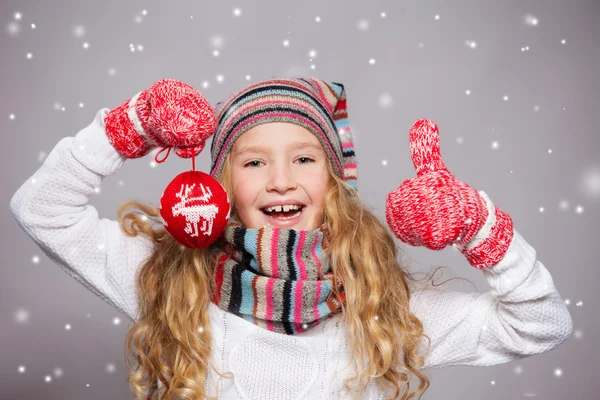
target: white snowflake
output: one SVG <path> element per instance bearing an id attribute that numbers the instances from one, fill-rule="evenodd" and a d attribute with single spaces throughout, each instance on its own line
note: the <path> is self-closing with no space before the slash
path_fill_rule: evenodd
<path id="1" fill-rule="evenodd" d="M 387 109 L 391 108 L 393 104 L 393 99 L 390 93 L 382 93 L 379 98 L 378 102 L 380 107 Z"/>
<path id="2" fill-rule="evenodd" d="M 73 35 L 78 38 L 81 38 L 85 36 L 87 32 L 85 27 L 82 25 L 78 24 L 73 27 Z"/>
<path id="3" fill-rule="evenodd" d="M 466 40 L 465 42 L 466 46 L 472 49 L 478 48 L 477 47 L 477 43 L 474 41 L 470 40 Z"/>
<path id="4" fill-rule="evenodd" d="M 539 22 L 538 18 L 532 15 L 529 14 L 524 17 L 525 24 L 529 25 L 530 26 L 536 26 L 540 23 Z"/>
<path id="5" fill-rule="evenodd" d="M 16 22 L 12 21 L 6 24 L 6 31 L 9 36 L 17 36 L 20 31 L 20 24 Z"/>
<path id="6" fill-rule="evenodd" d="M 369 28 L 369 22 L 366 20 L 360 20 L 357 22 L 357 26 L 358 30 L 363 31 L 367 31 Z"/>

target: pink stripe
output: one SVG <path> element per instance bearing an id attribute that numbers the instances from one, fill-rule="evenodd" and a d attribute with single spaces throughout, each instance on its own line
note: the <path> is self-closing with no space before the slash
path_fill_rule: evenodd
<path id="1" fill-rule="evenodd" d="M 354 146 L 353 142 L 349 141 L 342 143 L 342 147 L 345 149 L 349 148 L 353 148 Z"/>
<path id="2" fill-rule="evenodd" d="M 318 308 L 318 301 L 320 297 L 321 291 L 321 287 L 322 285 L 320 281 L 316 283 L 316 299 L 317 301 L 315 302 L 314 311 L 315 319 L 319 319 L 320 317 L 319 311 Z"/>
<path id="3" fill-rule="evenodd" d="M 300 280 L 298 280 L 296 286 L 294 296 L 295 307 L 294 314 L 294 322 L 299 323 L 301 323 L 301 319 L 302 299 L 302 294 L 304 285 L 304 281 Z"/>
<path id="4" fill-rule="evenodd" d="M 278 276 L 277 249 L 279 241 L 279 229 L 274 229 L 273 233 L 271 253 L 271 270 L 272 276 Z M 274 312 L 273 295 L 273 288 L 275 280 L 274 278 L 267 280 L 266 297 L 266 320 L 269 321 L 271 320 Z"/>
<path id="5" fill-rule="evenodd" d="M 307 278 L 307 273 L 305 264 L 302 258 L 302 250 L 306 236 L 306 232 L 305 231 L 301 231 L 298 242 L 295 256 L 295 260 L 299 268 L 300 272 L 300 279 L 306 280 Z"/>
<path id="6" fill-rule="evenodd" d="M 274 309 L 272 301 L 273 288 L 275 279 L 268 279 L 266 287 L 266 313 L 265 317 L 267 324 L 267 329 L 274 332 L 273 322 L 271 321 L 273 313 L 273 309 Z"/>
<path id="7" fill-rule="evenodd" d="M 271 276 L 275 277 L 279 277 L 278 268 L 278 259 L 277 259 L 279 240 L 280 229 L 277 228 L 273 229 L 273 234 L 271 246 L 271 257 L 270 261 L 271 265 Z"/>
<path id="8" fill-rule="evenodd" d="M 345 164 L 345 168 L 356 168 L 357 166 L 357 164 L 355 163 L 347 163 L 349 164 Z"/>
<path id="9" fill-rule="evenodd" d="M 304 243 L 306 235 L 306 231 L 301 231 L 297 245 L 296 250 L 295 258 L 295 262 L 298 267 L 300 275 L 300 280 L 296 287 L 294 303 L 295 303 L 294 318 L 296 322 L 300 323 L 302 315 L 301 312 L 303 300 L 302 301 L 303 281 L 307 279 L 307 273 L 305 264 L 302 258 L 302 250 Z"/>
<path id="10" fill-rule="evenodd" d="M 226 148 L 229 146 L 229 142 L 235 137 L 235 133 L 243 128 L 247 125 L 257 120 L 264 118 L 264 116 L 257 116 L 253 118 L 246 120 L 243 124 L 239 125 L 237 129 L 231 133 L 227 141 L 225 146 L 222 148 Z M 297 114 L 291 113 L 274 113 L 269 115 L 289 117 L 293 119 L 302 120 Z M 225 152 L 221 152 L 220 156 L 217 162 L 217 170 L 220 165 L 224 156 L 225 156 Z M 331 154 L 335 154 L 335 151 L 331 147 L 326 137 L 325 142 Z M 320 131 L 319 127 L 307 120 L 304 121 L 312 127 L 317 131 Z M 334 160 L 338 169 L 343 172 L 343 167 L 339 163 L 336 157 L 334 157 Z"/>

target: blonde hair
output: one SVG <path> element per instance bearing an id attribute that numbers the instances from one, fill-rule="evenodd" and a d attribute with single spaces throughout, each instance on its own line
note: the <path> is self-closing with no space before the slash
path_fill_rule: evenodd
<path id="1" fill-rule="evenodd" d="M 352 357 L 358 375 L 344 381 L 345 388 L 352 392 L 350 384 L 358 381 L 360 394 L 373 377 L 380 385 L 394 388 L 394 400 L 402 393 L 402 400 L 421 398 L 430 384 L 427 376 L 421 372 L 426 355 L 418 354 L 422 337 L 428 340 L 427 353 L 430 346 L 430 339 L 423 333 L 423 323 L 409 310 L 410 292 L 408 281 L 417 281 L 397 261 L 397 246 L 390 232 L 364 203 L 358 193 L 336 175 L 328 162 L 330 178 L 323 211 L 330 242 L 327 251 L 334 272 L 342 279 L 345 296 L 341 316 L 347 327 Z M 129 370 L 128 380 L 136 399 L 145 400 L 149 389 L 159 380 L 163 386 L 161 392 L 155 391 L 150 398 L 206 399 L 205 376 L 209 369 L 211 332 L 208 313 L 208 306 L 214 290 L 211 277 L 214 265 L 209 248 L 192 249 L 181 246 L 159 225 L 159 209 L 134 200 L 125 203 L 118 210 L 119 220 L 123 231 L 129 236 L 146 235 L 155 243 L 155 251 L 140 268 L 136 283 L 140 317 L 128 331 L 125 343 L 126 364 Z M 232 200 L 232 215 L 236 215 L 231 180 L 231 164 L 228 156 L 219 180 Z M 410 393 L 410 381 L 413 374 L 419 381 L 418 387 Z M 220 376 L 231 378 L 231 373 L 221 374 L 215 370 Z"/>

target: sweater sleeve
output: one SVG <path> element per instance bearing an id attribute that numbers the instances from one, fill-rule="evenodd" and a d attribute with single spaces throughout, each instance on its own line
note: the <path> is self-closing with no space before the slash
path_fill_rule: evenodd
<path id="1" fill-rule="evenodd" d="M 124 234 L 117 221 L 99 217 L 97 209 L 88 203 L 91 196 L 104 178 L 115 173 L 127 159 L 118 153 L 110 143 L 105 131 L 104 118 L 109 110 L 104 108 L 98 112 L 90 125 L 82 129 L 73 137 L 65 137 L 58 142 L 49 154 L 40 168 L 19 188 L 10 201 L 10 208 L 20 226 L 48 257 L 67 273 L 108 303 L 134 321 L 138 312 L 135 283 L 137 267 L 152 254 L 153 248 L 151 240 L 141 235 L 131 237 Z"/>
<path id="2" fill-rule="evenodd" d="M 430 338 L 431 347 L 426 357 L 424 369 L 456 365 L 475 366 L 489 366 L 508 362 L 554 349 L 571 336 L 573 324 L 570 314 L 563 300 L 555 287 L 550 273 L 536 257 L 536 252 L 514 228 L 514 234 L 507 252 L 497 265 L 481 270 L 492 290 L 484 293 L 469 293 L 442 289 L 431 285 L 414 290 L 410 303 L 411 311 L 423 322 L 425 334 Z M 423 344 L 425 350 L 429 342 L 425 338 Z"/>

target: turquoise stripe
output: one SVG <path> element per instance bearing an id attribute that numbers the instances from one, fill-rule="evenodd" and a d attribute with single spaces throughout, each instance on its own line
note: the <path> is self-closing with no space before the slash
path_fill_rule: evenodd
<path id="1" fill-rule="evenodd" d="M 258 229 L 246 229 L 244 236 L 244 243 L 245 247 L 251 254 L 253 256 L 250 261 L 250 266 L 254 268 L 257 272 L 258 270 Z"/>
<path id="2" fill-rule="evenodd" d="M 241 274 L 242 297 L 240 308 L 240 312 L 246 314 L 252 314 L 254 303 L 254 296 L 252 290 L 252 282 L 253 274 L 245 269 Z"/>
<path id="3" fill-rule="evenodd" d="M 348 118 L 342 118 L 344 119 L 339 119 L 335 121 L 335 124 L 338 129 L 342 128 L 346 128 L 349 126 L 349 122 Z M 350 133 L 349 131 L 348 133 Z"/>
<path id="4" fill-rule="evenodd" d="M 300 232 L 296 232 L 293 248 L 293 258 L 292 256 L 293 263 L 293 267 L 295 270 L 296 275 L 297 279 L 301 279 L 300 276 L 300 267 L 297 261 L 296 257 L 296 253 L 300 239 Z M 306 236 L 305 239 L 306 241 Z"/>
<path id="5" fill-rule="evenodd" d="M 336 93 L 336 97 L 340 97 L 343 90 L 343 85 L 333 82 L 328 86 L 330 86 L 332 90 Z"/>
<path id="6" fill-rule="evenodd" d="M 329 281 L 325 281 L 321 287 L 321 291 L 319 301 L 318 303 L 319 317 L 322 317 L 330 313 L 330 310 L 325 300 L 329 294 L 332 290 L 332 283 Z"/>

